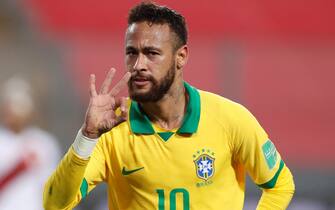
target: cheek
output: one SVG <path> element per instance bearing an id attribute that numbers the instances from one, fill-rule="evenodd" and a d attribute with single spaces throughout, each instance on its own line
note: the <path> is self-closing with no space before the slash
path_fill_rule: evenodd
<path id="1" fill-rule="evenodd" d="M 164 72 L 168 70 L 174 62 L 173 58 L 170 56 L 159 56 L 155 57 L 156 58 L 150 60 L 152 66 L 158 69 L 159 69 L 159 70 L 163 75 L 164 73 Z"/>

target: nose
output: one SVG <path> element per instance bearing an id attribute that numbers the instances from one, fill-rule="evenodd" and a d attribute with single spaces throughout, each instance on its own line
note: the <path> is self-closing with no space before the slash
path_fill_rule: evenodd
<path id="1" fill-rule="evenodd" d="M 137 58 L 135 63 L 133 67 L 134 71 L 145 71 L 147 70 L 146 65 L 146 59 L 145 55 L 144 55 L 140 53 Z"/>

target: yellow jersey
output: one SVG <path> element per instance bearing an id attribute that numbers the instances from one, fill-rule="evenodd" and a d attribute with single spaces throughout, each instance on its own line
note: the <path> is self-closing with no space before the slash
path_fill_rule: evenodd
<path id="1" fill-rule="evenodd" d="M 77 156 L 72 148 L 68 152 L 56 171 L 49 180 L 44 193 L 45 199 L 53 200 L 62 199 L 62 196 L 70 196 L 66 209 L 71 209 L 95 187 L 99 182 L 106 182 L 108 186 L 108 205 L 110 210 L 138 210 L 142 209 L 169 210 L 223 210 L 242 209 L 244 200 L 246 171 L 250 175 L 253 181 L 262 188 L 269 189 L 274 187 L 281 172 L 286 167 L 274 145 L 269 139 L 267 134 L 248 110 L 239 104 L 217 95 L 199 90 L 185 83 L 185 88 L 189 96 L 189 100 L 182 125 L 179 129 L 168 131 L 162 129 L 152 124 L 137 102 L 131 100 L 128 120 L 119 125 L 101 136 L 89 160 L 84 160 Z M 60 195 L 55 193 L 62 186 L 67 188 L 66 192 Z M 49 204 L 46 209 L 58 209 Z M 70 191 L 75 192 L 70 195 L 66 195 Z M 59 183 L 63 180 L 63 185 Z"/>

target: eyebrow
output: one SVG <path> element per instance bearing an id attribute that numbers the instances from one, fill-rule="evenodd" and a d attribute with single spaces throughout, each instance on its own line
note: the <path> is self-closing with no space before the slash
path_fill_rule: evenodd
<path id="1" fill-rule="evenodd" d="M 149 46 L 148 47 L 144 47 L 144 49 L 142 50 L 147 51 L 156 51 L 161 52 L 161 49 L 157 48 L 158 47 Z"/>
<path id="2" fill-rule="evenodd" d="M 126 49 L 126 51 L 137 51 L 137 49 L 136 48 L 131 46 L 127 46 Z"/>
<path id="3" fill-rule="evenodd" d="M 145 47 L 141 50 L 145 52 L 151 51 L 155 51 L 162 52 L 162 50 L 156 47 L 152 46 L 149 46 Z M 126 49 L 126 51 L 138 51 L 138 49 L 132 46 L 127 46 Z"/>

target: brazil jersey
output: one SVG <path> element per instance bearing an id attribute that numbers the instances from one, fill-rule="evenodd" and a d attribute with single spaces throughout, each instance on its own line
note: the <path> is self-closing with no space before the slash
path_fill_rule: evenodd
<path id="1" fill-rule="evenodd" d="M 108 186 L 108 205 L 110 210 L 138 210 L 143 209 L 152 210 L 203 210 L 242 209 L 243 205 L 245 189 L 245 176 L 247 172 L 253 181 L 262 188 L 268 189 L 274 187 L 281 171 L 286 167 L 274 145 L 257 121 L 246 108 L 223 97 L 207 92 L 198 90 L 185 82 L 185 86 L 189 99 L 182 125 L 179 129 L 168 131 L 153 125 L 136 101 L 130 101 L 128 120 L 101 136 L 89 160 L 81 160 L 71 148 L 50 181 L 53 182 L 52 187 L 57 188 L 57 175 L 63 174 L 66 180 L 66 170 L 82 170 L 83 175 L 73 175 L 72 180 L 76 180 L 81 184 L 76 185 L 69 181 L 69 188 L 77 192 L 66 209 L 70 209 L 83 198 L 100 182 L 106 182 Z M 53 194 L 45 190 L 49 197 Z M 71 169 L 65 169 L 71 165 Z"/>

